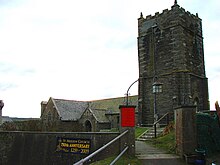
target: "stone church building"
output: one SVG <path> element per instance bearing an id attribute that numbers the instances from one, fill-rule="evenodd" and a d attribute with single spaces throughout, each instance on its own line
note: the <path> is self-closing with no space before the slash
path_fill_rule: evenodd
<path id="1" fill-rule="evenodd" d="M 132 104 L 137 105 L 138 115 L 136 122 L 141 125 L 151 125 L 159 118 L 168 112 L 174 112 L 175 107 L 190 105 L 195 105 L 199 111 L 209 110 L 208 85 L 208 79 L 206 76 L 204 58 L 202 26 L 202 21 L 196 12 L 195 16 L 178 5 L 177 0 L 175 0 L 173 5 L 170 10 L 166 9 L 160 13 L 158 12 L 153 15 L 149 15 L 144 17 L 142 13 L 138 19 L 138 49 L 139 71 L 139 83 L 138 96 L 131 98 L 136 100 Z M 119 111 L 118 106 L 123 104 L 122 98 L 116 98 L 96 101 L 82 102 L 55 99 L 50 98 L 48 102 L 42 102 L 42 109 L 41 118 L 45 126 L 45 130 L 53 127 L 52 122 L 56 126 L 55 128 L 61 131 L 69 130 L 72 131 L 99 131 L 103 129 L 116 128 L 119 126 Z"/>
<path id="2" fill-rule="evenodd" d="M 167 112 L 173 112 L 175 106 L 193 105 L 197 105 L 197 111 L 209 110 L 208 85 L 208 80 L 206 76 L 204 58 L 202 26 L 202 22 L 197 13 L 195 16 L 178 5 L 176 0 L 170 10 L 166 9 L 162 11 L 162 13 L 157 12 L 155 15 L 149 15 L 145 17 L 141 14 L 138 20 L 138 49 L 139 71 L 139 116 L 140 124 L 152 124 L 154 120 Z"/>
<path id="3" fill-rule="evenodd" d="M 101 100 L 87 101 L 68 100 L 64 99 L 57 99 L 50 97 L 48 101 L 41 101 L 41 120 L 43 128 L 41 129 L 44 131 L 58 131 L 63 132 L 67 131 L 78 132 L 97 132 L 108 129 L 119 129 L 120 120 L 119 113 L 120 115 L 119 105 L 125 105 L 125 98 L 123 97 L 104 99 Z M 129 96 L 129 103 L 133 105 L 138 105 L 138 95 L 134 96 Z M 136 112 L 136 121 L 138 121 L 137 116 Z M 137 113 L 137 107 L 136 110 Z"/>
<path id="4" fill-rule="evenodd" d="M 166 9 L 160 13 L 158 12 L 153 15 L 149 15 L 144 17 L 142 13 L 138 19 L 138 50 L 139 72 L 139 83 L 138 96 L 133 96 L 129 97 L 132 105 L 136 105 L 136 124 L 145 125 L 152 125 L 154 121 L 168 112 L 173 112 L 175 108 L 179 106 L 194 105 L 197 107 L 197 111 L 209 110 L 208 85 L 208 79 L 206 75 L 204 59 L 203 39 L 202 26 L 202 21 L 198 14 L 194 15 L 178 5 L 177 0 L 175 0 L 173 5 L 170 10 Z M 119 110 L 119 105 L 125 105 L 125 97 L 107 99 L 92 101 L 80 101 L 57 99 L 51 97 L 48 101 L 41 101 L 41 121 L 45 131 L 99 131 L 105 129 L 118 128 L 120 123 Z M 0 125 L 2 121 L 2 112 L 1 110 L 4 105 L 0 99 Z"/>

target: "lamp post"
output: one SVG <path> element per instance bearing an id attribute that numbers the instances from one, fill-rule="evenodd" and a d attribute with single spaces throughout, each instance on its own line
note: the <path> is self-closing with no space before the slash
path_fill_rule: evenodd
<path id="1" fill-rule="evenodd" d="M 129 91 L 132 86 L 137 82 L 140 80 L 138 79 L 132 83 L 127 90 L 126 95 L 126 104 L 128 107 L 129 102 L 128 104 Z"/>
<path id="2" fill-rule="evenodd" d="M 127 90 L 126 95 L 126 105 L 121 105 L 119 106 L 120 112 L 120 132 L 128 131 L 128 138 L 126 142 L 128 147 L 128 152 L 127 150 L 128 155 L 133 156 L 135 155 L 135 130 L 134 128 L 136 123 L 135 122 L 135 110 L 136 106 L 134 105 L 129 105 L 128 99 L 129 95 L 129 91 L 132 86 L 137 82 L 138 82 L 139 79 L 138 79 L 132 83 Z M 124 144 L 124 142 L 121 143 L 122 145 L 122 143 Z"/>
<path id="3" fill-rule="evenodd" d="M 158 119 L 157 108 L 157 101 L 156 97 L 157 93 L 161 93 L 162 91 L 162 86 L 163 84 L 157 81 L 156 81 L 152 84 L 153 88 L 154 100 L 154 121 L 155 123 Z"/>

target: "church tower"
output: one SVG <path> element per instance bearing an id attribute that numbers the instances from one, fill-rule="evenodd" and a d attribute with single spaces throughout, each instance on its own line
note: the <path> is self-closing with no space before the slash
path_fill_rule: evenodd
<path id="1" fill-rule="evenodd" d="M 160 117 L 168 112 L 173 112 L 174 107 L 186 105 L 196 105 L 198 111 L 209 110 L 208 87 L 208 80 L 206 76 L 205 69 L 203 44 L 202 21 L 198 16 L 198 14 L 194 15 L 179 6 L 176 0 L 170 10 L 166 9 L 161 13 L 157 12 L 154 16 L 149 15 L 145 17 L 141 14 L 138 20 L 138 48 L 139 70 L 139 114 L 140 124 L 152 124 L 156 117 Z M 153 93 L 153 85 L 160 85 L 160 89 Z"/>

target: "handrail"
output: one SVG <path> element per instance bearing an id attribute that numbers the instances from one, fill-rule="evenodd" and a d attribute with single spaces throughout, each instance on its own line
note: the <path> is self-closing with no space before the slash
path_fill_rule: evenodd
<path id="1" fill-rule="evenodd" d="M 155 122 L 152 124 L 155 125 L 158 123 L 170 113 L 168 112 L 165 114 L 159 119 Z"/>
<path id="2" fill-rule="evenodd" d="M 77 162 L 72 165 L 83 165 L 83 163 L 87 161 L 97 154 L 103 150 L 116 141 L 127 133 L 128 133 L 128 130 L 125 131 L 114 139 L 109 142 L 97 150 L 95 151 L 91 154 Z"/>
<path id="3" fill-rule="evenodd" d="M 119 158 L 127 151 L 129 147 L 127 146 L 116 158 L 112 161 L 110 165 L 114 165 Z"/>
<path id="4" fill-rule="evenodd" d="M 168 112 L 166 113 L 159 119 L 153 123 L 154 129 L 154 136 L 156 139 L 157 135 L 157 131 L 156 128 L 157 130 L 156 126 L 161 120 L 168 116 L 170 116 L 168 115 L 172 112 Z M 169 123 L 168 122 L 170 121 L 167 120 L 167 126 Z"/>

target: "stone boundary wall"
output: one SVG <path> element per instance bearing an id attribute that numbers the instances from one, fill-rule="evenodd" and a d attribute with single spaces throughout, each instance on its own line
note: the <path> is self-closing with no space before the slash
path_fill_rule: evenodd
<path id="1" fill-rule="evenodd" d="M 51 165 L 49 164 L 58 165 L 71 165 L 81 159 L 88 155 L 83 155 L 67 153 L 56 152 L 57 144 L 57 138 L 60 137 L 78 139 L 91 139 L 91 153 L 104 145 L 119 135 L 119 133 L 104 133 L 96 132 L 98 133 L 90 132 L 92 133 L 84 132 L 80 133 L 66 132 L 18 132 L 0 132 L 0 164 L 3 165 L 15 165 L 13 164 L 20 165 Z M 90 161 L 100 160 L 113 155 L 119 154 L 120 146 L 120 142 L 123 138 L 117 141 L 106 149 L 100 153 L 96 156 Z"/>

